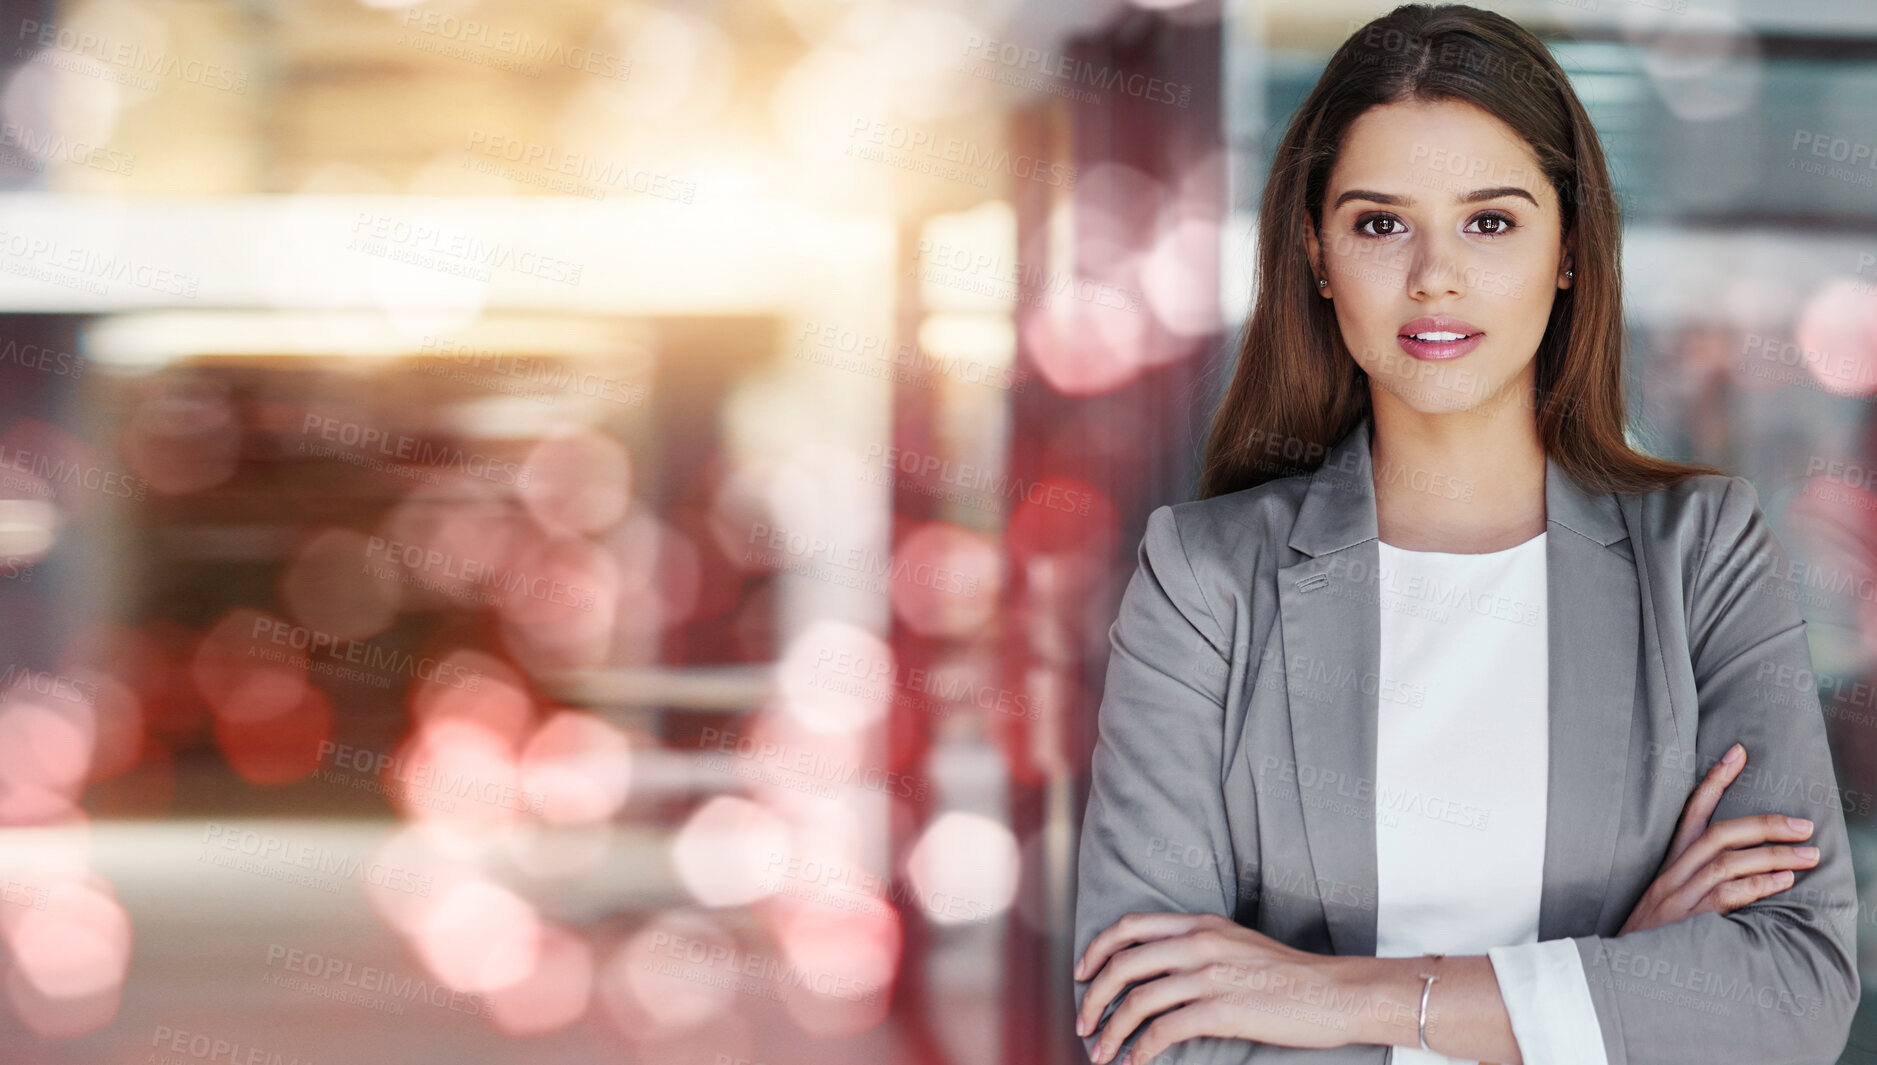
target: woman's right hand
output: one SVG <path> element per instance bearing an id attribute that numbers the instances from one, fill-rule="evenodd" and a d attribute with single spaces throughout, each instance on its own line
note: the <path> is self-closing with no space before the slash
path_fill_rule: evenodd
<path id="1" fill-rule="evenodd" d="M 1667 856 L 1657 876 L 1636 905 L 1618 935 L 1667 925 L 1704 912 L 1725 913 L 1792 886 L 1796 869 L 1810 868 L 1818 861 L 1816 848 L 1768 842 L 1773 840 L 1800 841 L 1812 836 L 1812 825 L 1796 829 L 1783 814 L 1751 815 L 1708 824 L 1721 795 L 1745 766 L 1745 749 L 1738 743 L 1710 771 L 1688 800 Z"/>

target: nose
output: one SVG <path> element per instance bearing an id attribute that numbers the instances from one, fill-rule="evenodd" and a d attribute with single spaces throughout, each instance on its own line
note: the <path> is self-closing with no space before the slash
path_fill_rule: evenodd
<path id="1" fill-rule="evenodd" d="M 1464 296 L 1466 291 L 1460 262 L 1449 248 L 1429 242 L 1416 249 L 1411 258 L 1406 282 L 1409 296 L 1419 300 L 1425 300 Z"/>

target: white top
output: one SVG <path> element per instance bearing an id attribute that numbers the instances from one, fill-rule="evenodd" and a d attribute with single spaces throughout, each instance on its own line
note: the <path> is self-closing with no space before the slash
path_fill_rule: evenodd
<path id="1" fill-rule="evenodd" d="M 1546 532 L 1512 548 L 1481 554 L 1408 551 L 1380 542 L 1378 597 L 1381 622 L 1376 808 L 1378 958 L 1430 953 L 1489 955 L 1525 1065 L 1608 1065 L 1601 1033 L 1577 949 L 1569 939 L 1537 942 L 1548 801 L 1548 656 Z M 1391 1048 L 1391 1065 L 1471 1065 L 1415 1046 Z M 1430 997 L 1437 1004 L 1443 989 L 1436 981 Z"/>

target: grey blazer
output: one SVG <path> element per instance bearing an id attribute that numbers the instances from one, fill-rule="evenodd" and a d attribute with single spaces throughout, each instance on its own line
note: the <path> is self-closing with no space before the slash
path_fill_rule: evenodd
<path id="1" fill-rule="evenodd" d="M 1745 478 L 1707 475 L 1645 494 L 1586 493 L 1551 459 L 1546 460 L 1550 757 L 1539 940 L 1572 939 L 1580 954 L 1611 1065 L 1832 1063 L 1845 1046 L 1860 995 L 1852 857 L 1803 622 L 1785 556 Z M 1078 858 L 1074 947 L 1078 958 L 1097 933 L 1130 911 L 1218 913 L 1301 950 L 1372 957 L 1376 943 L 1375 773 L 1380 617 L 1373 588 L 1379 551 L 1367 421 L 1334 445 L 1320 469 L 1229 494 L 1153 510 L 1114 625 Z M 1699 779 L 1736 740 L 1745 744 L 1749 763 L 1722 797 L 1713 821 L 1770 811 L 1811 818 L 1821 859 L 1785 890 L 1725 915 L 1709 913 L 1646 931 L 1615 935 L 1662 864 L 1685 803 Z M 1381 1065 L 1391 1048 L 1360 1044 L 1319 1051 L 1208 1036 L 1173 1045 L 1158 1062 Z M 1078 1008 L 1089 982 L 1075 982 Z"/>

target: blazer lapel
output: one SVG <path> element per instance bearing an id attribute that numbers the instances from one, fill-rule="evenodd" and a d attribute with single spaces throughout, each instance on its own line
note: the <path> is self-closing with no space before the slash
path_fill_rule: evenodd
<path id="1" fill-rule="evenodd" d="M 1288 544 L 1306 557 L 1278 570 L 1278 593 L 1293 744 L 1308 849 L 1320 895 L 1333 899 L 1373 900 L 1377 885 L 1375 825 L 1380 618 L 1375 593 L 1379 555 L 1369 424 L 1365 418 L 1335 446 L 1312 476 Z M 1546 458 L 1549 754 L 1546 838 L 1538 939 L 1595 933 L 1610 879 L 1625 788 L 1632 715 L 1635 709 L 1639 598 L 1634 562 L 1611 546 L 1629 535 L 1613 494 L 1584 492 L 1553 459 Z M 1373 956 L 1378 938 L 1374 906 L 1325 903 L 1326 926 L 1336 955 Z"/>
<path id="2" fill-rule="evenodd" d="M 1614 546 L 1630 536 L 1615 494 L 1584 492 L 1553 459 L 1547 458 L 1547 564 L 1550 764 L 1543 885 L 1538 936 L 1539 941 L 1599 933 L 1611 878 L 1624 800 L 1630 780 L 1632 721 L 1638 708 L 1641 601 L 1634 555 Z"/>
<path id="3" fill-rule="evenodd" d="M 1374 900 L 1377 880 L 1373 785 L 1377 755 L 1377 687 L 1371 682 L 1379 662 L 1379 605 L 1372 601 L 1370 586 L 1380 554 L 1366 420 L 1332 448 L 1322 465 L 1313 472 L 1288 543 L 1307 557 L 1278 571 L 1279 609 L 1296 770 L 1309 853 L 1319 897 L 1329 900 Z M 1373 957 L 1377 934 L 1374 908 L 1326 900 L 1324 916 L 1335 954 Z"/>

